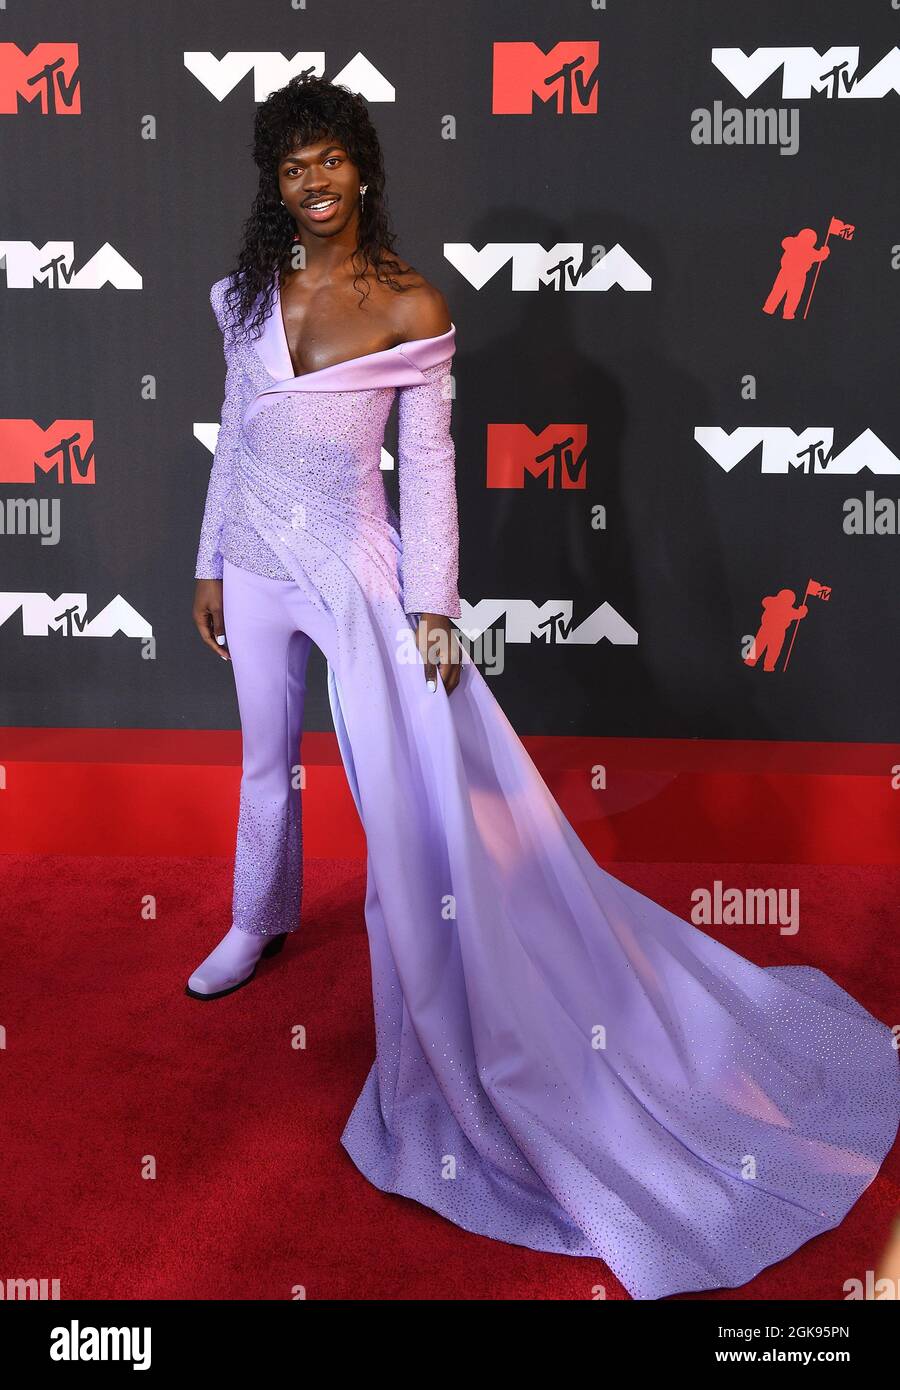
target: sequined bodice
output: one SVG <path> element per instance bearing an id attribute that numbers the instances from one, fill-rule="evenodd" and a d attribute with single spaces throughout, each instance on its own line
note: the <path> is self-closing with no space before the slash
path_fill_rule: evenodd
<path id="1" fill-rule="evenodd" d="M 197 561 L 197 576 L 221 577 L 221 558 L 272 577 L 289 578 L 290 570 L 269 542 L 262 507 L 276 524 L 292 524 L 300 514 L 330 504 L 332 526 L 338 513 L 347 536 L 358 539 L 359 525 L 380 526 L 386 536 L 403 545 L 404 608 L 460 616 L 457 582 L 458 543 L 453 440 L 450 434 L 451 368 L 456 326 L 441 334 L 414 340 L 295 376 L 283 324 L 277 290 L 259 338 L 229 333 L 225 301 L 226 280 L 212 286 L 210 300 L 225 337 L 226 393 Z M 384 474 L 394 463 L 384 451 L 385 428 L 399 390 L 397 474 L 401 509 L 397 515 L 385 491 Z M 320 531 L 327 525 L 324 513 L 316 512 Z"/>

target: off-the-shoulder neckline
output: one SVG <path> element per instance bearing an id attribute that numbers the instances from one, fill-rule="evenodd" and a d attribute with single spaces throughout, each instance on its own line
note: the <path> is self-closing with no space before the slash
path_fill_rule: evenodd
<path id="1" fill-rule="evenodd" d="M 279 333 L 279 341 L 285 360 L 290 366 L 291 380 L 303 380 L 309 377 L 321 375 L 358 362 L 375 358 L 383 358 L 420 343 L 449 341 L 455 333 L 455 324 L 451 321 L 450 328 L 441 334 L 432 335 L 428 337 L 404 341 L 389 348 L 359 355 L 321 368 L 299 374 L 294 373 L 281 304 L 280 277 L 277 271 L 274 278 L 274 288 L 275 298 L 272 311 Z"/>

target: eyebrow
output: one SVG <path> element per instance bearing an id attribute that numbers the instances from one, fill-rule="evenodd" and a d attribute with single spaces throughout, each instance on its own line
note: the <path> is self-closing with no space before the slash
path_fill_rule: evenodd
<path id="1" fill-rule="evenodd" d="M 321 158 L 327 157 L 332 151 L 339 150 L 343 150 L 344 147 L 339 144 L 334 144 L 325 148 L 321 153 Z M 279 165 L 289 162 L 302 162 L 298 156 L 294 154 L 288 154 L 279 161 Z"/>

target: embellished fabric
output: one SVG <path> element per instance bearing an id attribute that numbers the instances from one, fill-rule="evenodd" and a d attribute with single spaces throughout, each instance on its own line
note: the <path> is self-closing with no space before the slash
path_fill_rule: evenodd
<path id="1" fill-rule="evenodd" d="M 225 279 L 211 287 L 210 300 L 225 341 L 226 388 L 195 568 L 195 578 L 222 578 L 222 556 L 240 566 L 274 578 L 288 578 L 290 572 L 247 516 L 258 465 L 251 452 L 271 453 L 274 430 L 281 498 L 289 508 L 325 495 L 336 500 L 342 493 L 383 532 L 380 545 L 396 546 L 404 612 L 461 616 L 458 586 L 458 518 L 455 479 L 455 451 L 451 431 L 451 368 L 456 328 L 295 377 L 285 334 L 277 278 L 273 305 L 260 338 L 251 342 L 226 333 Z M 398 390 L 398 460 L 399 517 L 388 500 L 381 463 L 385 425 Z M 288 435 L 290 452 L 283 457 L 279 444 Z"/>
<path id="2" fill-rule="evenodd" d="M 479 671 L 465 652 L 457 690 L 428 692 L 414 634 L 416 610 L 459 615 L 448 386 L 454 331 L 296 377 L 279 317 L 270 317 L 258 346 L 226 346 L 227 392 L 198 559 L 198 574 L 225 574 L 225 625 L 231 613 L 247 766 L 264 770 L 241 804 L 245 852 L 239 856 L 235 899 L 245 930 L 267 932 L 294 924 L 299 874 L 287 778 L 296 743 L 289 643 L 302 630 L 327 656 L 329 699 L 344 767 L 368 840 L 366 921 L 371 953 L 377 1056 L 341 1138 L 357 1167 L 377 1188 L 418 1200 L 471 1232 L 528 1247 L 605 1261 L 636 1299 L 741 1285 L 813 1237 L 837 1225 L 871 1182 L 895 1138 L 900 1114 L 900 1071 L 891 1029 L 818 968 L 797 965 L 761 968 L 599 867 L 563 814 Z M 399 519 L 389 506 L 379 469 L 384 426 L 397 389 L 401 422 Z M 211 295 L 219 313 L 224 281 Z"/>

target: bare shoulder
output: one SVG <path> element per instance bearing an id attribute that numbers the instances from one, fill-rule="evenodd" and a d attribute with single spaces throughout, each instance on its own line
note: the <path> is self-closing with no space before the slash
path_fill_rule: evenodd
<path id="1" fill-rule="evenodd" d="M 443 293 L 412 267 L 400 261 L 403 270 L 402 281 L 405 287 L 403 292 L 393 294 L 394 308 L 393 320 L 395 328 L 405 341 L 441 335 L 448 331 L 452 322 L 448 307 Z"/>

